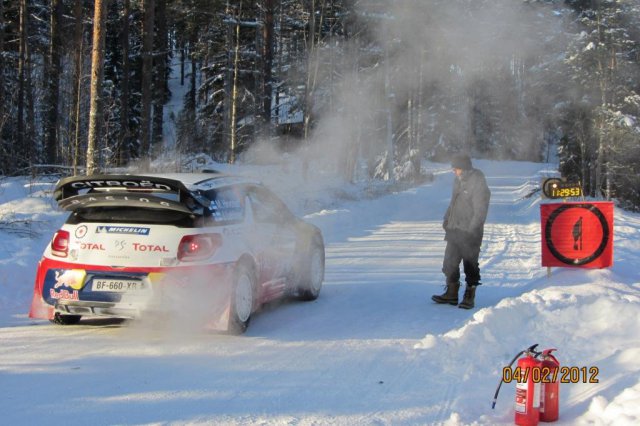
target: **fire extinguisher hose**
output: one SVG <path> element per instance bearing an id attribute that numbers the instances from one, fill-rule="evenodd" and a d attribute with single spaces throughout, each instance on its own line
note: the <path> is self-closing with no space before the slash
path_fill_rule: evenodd
<path id="1" fill-rule="evenodd" d="M 535 348 L 539 345 L 538 344 L 534 344 L 528 348 L 519 352 L 520 353 L 516 354 L 507 367 L 511 368 L 511 367 L 516 360 L 523 354 L 529 352 L 535 352 Z M 503 374 L 500 382 L 499 383 L 495 392 L 492 404 L 492 409 L 494 409 L 496 404 L 498 395 L 502 384 L 504 381 L 504 374 Z"/>

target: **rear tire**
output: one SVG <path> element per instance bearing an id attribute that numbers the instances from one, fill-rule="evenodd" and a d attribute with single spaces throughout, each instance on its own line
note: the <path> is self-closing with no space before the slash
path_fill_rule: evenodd
<path id="1" fill-rule="evenodd" d="M 320 293 L 324 278 L 325 262 L 325 252 L 324 243 L 321 235 L 316 234 L 313 237 L 305 254 L 305 258 L 300 261 L 302 266 L 297 283 L 297 299 L 305 301 L 311 301 L 317 299 Z"/>
<path id="2" fill-rule="evenodd" d="M 53 323 L 59 325 L 74 325 L 78 324 L 82 316 L 78 315 L 66 315 L 58 313 L 54 313 L 54 318 L 50 320 Z"/>
<path id="3" fill-rule="evenodd" d="M 248 327 L 255 304 L 255 295 L 256 281 L 255 274 L 252 268 L 243 263 L 239 263 L 234 274 L 234 278 L 233 289 L 231 297 L 229 332 L 233 334 L 241 334 L 245 332 Z"/>

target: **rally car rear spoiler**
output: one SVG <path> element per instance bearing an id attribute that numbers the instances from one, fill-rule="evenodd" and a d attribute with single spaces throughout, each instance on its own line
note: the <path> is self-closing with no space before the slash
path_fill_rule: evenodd
<path id="1" fill-rule="evenodd" d="M 54 197 L 59 207 L 69 211 L 87 207 L 115 207 L 124 205 L 133 207 L 156 208 L 168 209 L 191 214 L 203 214 L 204 208 L 209 206 L 209 201 L 202 196 L 189 190 L 182 182 L 172 179 L 152 176 L 130 175 L 92 175 L 90 176 L 76 176 L 64 178 L 58 181 L 54 190 Z M 178 200 L 170 200 L 160 195 L 174 194 Z"/>

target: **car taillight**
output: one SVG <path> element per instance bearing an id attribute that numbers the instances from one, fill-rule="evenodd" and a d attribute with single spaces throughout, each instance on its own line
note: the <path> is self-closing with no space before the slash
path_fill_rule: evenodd
<path id="1" fill-rule="evenodd" d="M 70 235 L 68 231 L 62 230 L 58 230 L 55 234 L 52 240 L 51 245 L 51 251 L 52 255 L 60 257 L 67 257 L 68 253 L 69 245 L 69 239 Z"/>
<path id="2" fill-rule="evenodd" d="M 198 234 L 196 235 L 187 235 L 182 238 L 179 244 L 177 256 L 179 261 L 194 261 L 203 260 L 213 255 L 217 249 L 222 243 L 222 235 L 218 234 Z"/>

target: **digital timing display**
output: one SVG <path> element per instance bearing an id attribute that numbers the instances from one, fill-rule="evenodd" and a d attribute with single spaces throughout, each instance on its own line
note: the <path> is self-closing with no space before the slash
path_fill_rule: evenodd
<path id="1" fill-rule="evenodd" d="M 543 189 L 544 195 L 548 198 L 558 198 L 581 197 L 583 196 L 582 188 L 580 184 L 576 182 L 565 182 L 559 179 L 555 178 L 551 178 L 544 181 L 543 185 Z"/>

